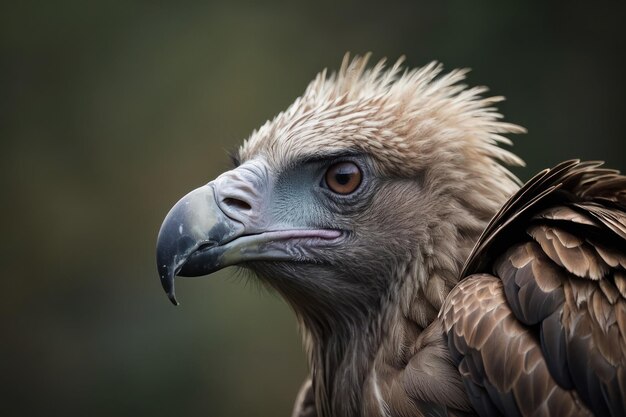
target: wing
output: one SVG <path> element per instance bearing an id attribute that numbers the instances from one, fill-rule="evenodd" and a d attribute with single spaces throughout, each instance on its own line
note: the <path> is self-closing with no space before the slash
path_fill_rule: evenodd
<path id="1" fill-rule="evenodd" d="M 584 163 L 569 161 L 541 173 L 523 187 L 496 215 L 479 240 L 465 266 L 463 276 L 467 276 L 449 295 L 441 313 L 450 351 L 459 368 L 472 403 L 480 415 L 533 416 L 626 416 L 626 178 L 618 172 L 601 168 L 601 163 Z"/>

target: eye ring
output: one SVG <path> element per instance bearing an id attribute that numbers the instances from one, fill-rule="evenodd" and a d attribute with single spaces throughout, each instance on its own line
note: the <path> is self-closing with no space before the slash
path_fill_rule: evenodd
<path id="1" fill-rule="evenodd" d="M 328 189 L 337 194 L 344 195 L 350 194 L 357 190 L 362 181 L 362 172 L 358 165 L 350 161 L 342 161 L 331 165 L 327 170 L 324 177 Z"/>

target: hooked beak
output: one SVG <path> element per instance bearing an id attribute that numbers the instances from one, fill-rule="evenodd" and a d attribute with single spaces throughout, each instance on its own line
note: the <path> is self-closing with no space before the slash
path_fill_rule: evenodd
<path id="1" fill-rule="evenodd" d="M 198 276 L 208 274 L 224 267 L 221 257 L 225 251 L 224 244 L 238 236 L 243 232 L 243 225 L 227 217 L 217 204 L 213 184 L 211 183 L 191 192 L 174 205 L 165 218 L 158 235 L 157 244 L 157 265 L 162 285 L 172 303 L 178 305 L 175 296 L 174 279 L 175 275 L 188 276 Z"/>
<path id="2" fill-rule="evenodd" d="M 251 261 L 304 261 L 311 260 L 310 250 L 318 246 L 327 246 L 336 242 L 342 234 L 340 230 L 326 229 L 313 229 L 299 225 L 273 224 L 267 208 L 267 181 L 252 162 L 223 174 L 215 180 L 189 193 L 174 205 L 164 220 L 157 239 L 157 265 L 162 285 L 172 303 L 176 305 L 174 282 L 175 276 L 197 276 L 210 274 L 225 267 Z"/>

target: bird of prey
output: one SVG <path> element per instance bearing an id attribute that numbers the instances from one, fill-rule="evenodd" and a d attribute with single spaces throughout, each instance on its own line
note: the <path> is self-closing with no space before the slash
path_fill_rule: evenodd
<path id="1" fill-rule="evenodd" d="M 166 216 L 157 241 L 157 265 L 163 287 L 175 304 L 174 277 L 206 275 L 233 264 L 248 269 L 285 299 L 298 318 L 311 372 L 296 398 L 294 417 L 529 416 L 626 416 L 626 177 L 595 162 L 568 161 L 540 173 L 523 186 L 507 168 L 523 162 L 500 145 L 511 143 L 506 134 L 522 133 L 525 129 L 503 121 L 494 106 L 502 97 L 485 97 L 486 88 L 462 85 L 466 70 L 443 73 L 439 63 L 405 71 L 400 61 L 388 67 L 383 61 L 370 67 L 366 57 L 345 58 L 338 73 L 320 73 L 289 108 L 252 133 L 233 156 L 234 168 L 183 197 Z"/>

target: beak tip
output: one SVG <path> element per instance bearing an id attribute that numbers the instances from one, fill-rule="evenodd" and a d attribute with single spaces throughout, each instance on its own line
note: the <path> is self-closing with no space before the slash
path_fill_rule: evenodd
<path id="1" fill-rule="evenodd" d="M 171 272 L 175 269 L 164 264 L 163 263 L 162 268 L 159 268 L 161 283 L 163 289 L 166 293 L 168 298 L 175 306 L 179 305 L 175 295 L 174 277 L 175 273 Z"/>
<path id="2" fill-rule="evenodd" d="M 158 233 L 156 252 L 157 268 L 162 286 L 172 304 L 179 305 L 175 295 L 175 278 L 180 272 L 182 276 L 192 276 L 205 275 L 215 261 L 211 255 L 208 259 L 192 256 L 200 246 L 216 245 L 239 230 L 236 224 L 221 211 L 215 196 L 213 186 L 209 184 L 193 190 L 176 203 L 167 214 Z M 187 263 L 190 258 L 196 262 Z"/>
<path id="3" fill-rule="evenodd" d="M 175 292 L 171 292 L 167 294 L 168 298 L 174 306 L 179 306 L 179 302 L 178 302 L 174 293 Z"/>

